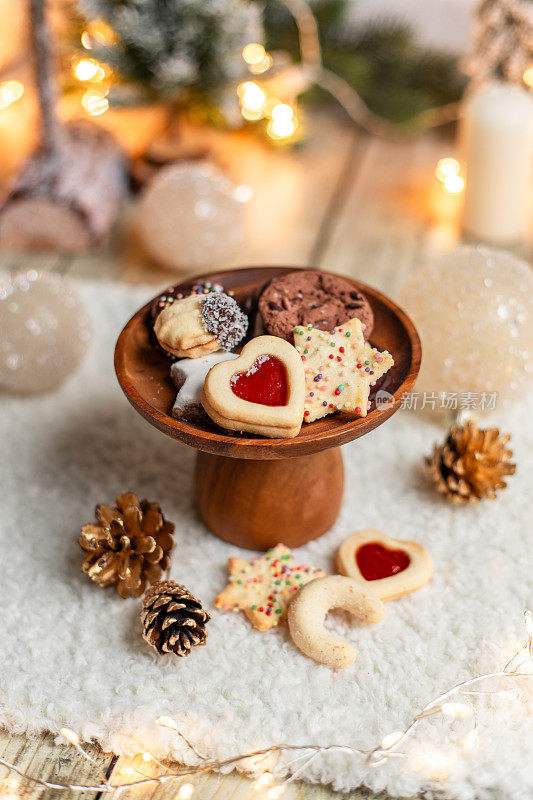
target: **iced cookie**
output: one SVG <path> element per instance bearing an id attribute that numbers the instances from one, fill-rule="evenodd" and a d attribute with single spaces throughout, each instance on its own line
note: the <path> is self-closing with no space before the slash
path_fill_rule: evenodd
<path id="1" fill-rule="evenodd" d="M 294 347 L 280 338 L 269 336 L 260 336 L 248 342 L 244 347 L 239 357 L 235 361 L 218 364 L 207 374 L 202 394 L 202 404 L 206 412 L 215 423 L 230 430 L 253 433 L 272 438 L 293 438 L 299 433 L 303 418 L 305 387 L 304 367 L 300 357 Z"/>
<path id="2" fill-rule="evenodd" d="M 338 550 L 336 558 L 337 568 L 340 573 L 357 581 L 361 586 L 371 587 L 372 591 L 384 602 L 397 599 L 422 587 L 431 579 L 433 572 L 433 562 L 431 556 L 424 547 L 415 542 L 395 539 L 380 531 L 368 529 L 356 532 L 343 541 Z"/>
<path id="3" fill-rule="evenodd" d="M 183 359 L 172 364 L 171 369 L 171 376 L 174 383 L 179 390 L 172 411 L 172 416 L 177 419 L 192 420 L 205 419 L 205 413 L 201 404 L 201 395 L 206 375 L 215 364 L 225 361 L 229 361 L 238 358 L 237 354 L 219 351 L 196 359 Z"/>
<path id="4" fill-rule="evenodd" d="M 245 335 L 248 327 L 248 319 L 234 299 L 223 293 L 216 292 L 205 295 L 194 294 L 181 300 L 177 300 L 163 308 L 155 320 L 154 331 L 160 345 L 165 351 L 178 358 L 197 358 L 220 349 L 230 350 L 238 344 Z"/>
<path id="5" fill-rule="evenodd" d="M 254 627 L 261 631 L 265 631 L 276 625 L 287 616 L 287 607 L 294 594 L 306 583 L 324 575 L 322 571 L 309 566 L 295 566 L 291 550 L 282 544 L 278 544 L 263 555 L 248 561 L 238 558 L 228 558 L 228 565 L 230 582 L 215 600 L 215 607 L 223 609 L 244 612 Z"/>
<path id="6" fill-rule="evenodd" d="M 352 319 L 347 323 L 328 332 L 318 330 L 311 325 L 295 328 L 294 335 L 295 347 L 300 354 L 305 368 L 306 394 L 305 398 L 304 421 L 311 422 L 335 411 L 352 412 L 362 417 L 366 416 L 370 405 L 368 400 L 371 386 L 394 365 L 394 360 L 388 351 L 380 352 L 365 342 L 361 323 L 358 319 Z"/>
<path id="7" fill-rule="evenodd" d="M 364 326 L 365 335 L 368 339 L 373 326 L 373 312 L 366 298 L 352 285 L 340 277 L 314 270 L 302 270 L 289 273 L 273 279 L 263 291 L 259 300 L 259 310 L 265 327 L 268 333 L 281 337 L 292 343 L 294 328 L 299 325 L 311 325 L 315 328 L 328 331 L 353 318 L 358 318 Z"/>
<path id="8" fill-rule="evenodd" d="M 349 612 L 366 623 L 374 624 L 379 622 L 385 617 L 385 605 L 370 589 L 362 588 L 360 584 L 351 578 L 337 575 L 324 577 L 314 581 L 303 587 L 297 594 L 289 607 L 288 620 L 291 637 L 298 648 L 306 655 L 316 661 L 337 668 L 344 668 L 352 664 L 356 657 L 356 652 L 352 645 L 344 641 L 327 630 L 324 625 L 325 617 L 330 610 L 339 608 Z"/>

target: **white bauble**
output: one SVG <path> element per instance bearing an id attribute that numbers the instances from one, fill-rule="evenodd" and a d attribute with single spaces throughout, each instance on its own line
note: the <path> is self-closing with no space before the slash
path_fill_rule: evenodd
<path id="1" fill-rule="evenodd" d="M 482 247 L 464 246 L 421 268 L 411 276 L 401 295 L 401 302 L 416 324 L 422 340 L 422 368 L 416 386 L 416 392 L 441 394 L 460 393 L 498 393 L 498 403 L 508 404 L 519 398 L 530 386 L 533 376 L 533 271 L 529 265 L 508 253 Z"/>
<path id="2" fill-rule="evenodd" d="M 149 256 L 162 266 L 179 271 L 186 271 L 224 263 L 234 255 L 243 242 L 244 237 L 242 200 L 248 197 L 248 187 L 238 187 L 220 170 L 208 162 L 183 162 L 160 169 L 140 200 L 137 217 L 141 239 Z"/>
<path id="3" fill-rule="evenodd" d="M 90 335 L 90 325 L 88 317 L 69 284 L 67 280 L 57 275 L 30 270 L 14 274 L 0 274 L 0 389 L 22 394 L 42 393 L 53 390 L 60 385 L 79 363 L 86 350 Z"/>

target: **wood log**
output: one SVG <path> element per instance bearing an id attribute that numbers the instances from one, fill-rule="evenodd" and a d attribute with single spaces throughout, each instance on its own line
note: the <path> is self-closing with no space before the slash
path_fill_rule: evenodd
<path id="1" fill-rule="evenodd" d="M 46 148 L 29 159 L 0 213 L 0 246 L 7 249 L 28 249 L 82 251 L 105 243 L 117 215 L 127 187 L 125 158 L 115 141 L 108 133 L 88 124 L 79 123 L 61 131 L 53 150 Z"/>

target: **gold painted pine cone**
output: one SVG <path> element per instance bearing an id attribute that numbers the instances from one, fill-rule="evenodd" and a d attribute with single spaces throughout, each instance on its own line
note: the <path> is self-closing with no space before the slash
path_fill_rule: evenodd
<path id="1" fill-rule="evenodd" d="M 174 581 L 168 580 L 154 584 L 147 592 L 142 602 L 141 619 L 143 630 L 143 638 L 161 655 L 173 652 L 176 656 L 183 657 L 189 655 L 193 646 L 205 645 L 207 637 L 206 624 L 210 619 L 210 615 L 203 609 L 200 601 L 183 586 Z"/>
<path id="2" fill-rule="evenodd" d="M 500 436 L 498 428 L 479 429 L 473 421 L 468 421 L 465 425 L 452 427 L 443 446 L 435 446 L 433 454 L 427 461 L 431 476 L 437 489 L 453 502 L 459 504 L 476 502 L 484 498 L 494 499 L 498 489 L 506 488 L 505 476 L 514 474 L 516 466 L 511 462 L 512 452 L 506 445 L 510 438 L 509 434 Z"/>
<path id="3" fill-rule="evenodd" d="M 165 520 L 160 506 L 156 503 L 138 499 L 134 493 L 126 493 L 116 497 L 116 508 L 106 504 L 96 505 L 96 522 L 84 525 L 78 541 L 80 546 L 87 553 L 81 570 L 101 587 L 115 586 L 119 595 L 124 598 L 142 596 L 147 584 L 152 584 L 159 580 L 168 568 L 170 561 L 169 554 L 174 546 L 173 532 L 175 525 Z"/>

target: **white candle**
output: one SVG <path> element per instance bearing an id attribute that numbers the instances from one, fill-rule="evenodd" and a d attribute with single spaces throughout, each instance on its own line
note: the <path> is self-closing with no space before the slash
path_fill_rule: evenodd
<path id="1" fill-rule="evenodd" d="M 503 245 L 515 243 L 525 237 L 530 227 L 533 168 L 533 100 L 528 92 L 516 86 L 499 83 L 489 83 L 468 96 L 464 104 L 460 135 L 462 157 L 466 172 L 465 201 L 463 215 L 463 227 L 466 233 L 480 240 Z"/>

